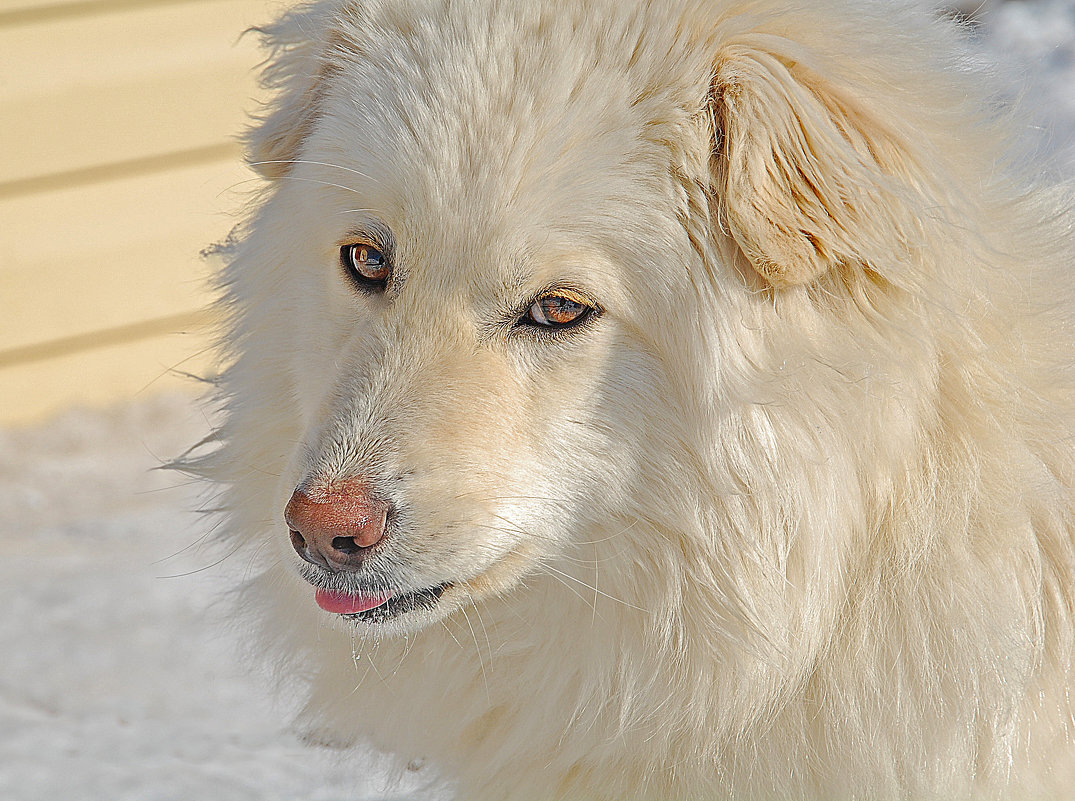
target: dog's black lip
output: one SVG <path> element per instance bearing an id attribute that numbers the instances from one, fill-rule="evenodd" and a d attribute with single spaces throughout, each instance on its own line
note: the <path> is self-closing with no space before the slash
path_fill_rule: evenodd
<path id="1" fill-rule="evenodd" d="M 392 596 L 384 603 L 377 607 L 357 613 L 341 615 L 347 619 L 370 623 L 378 623 L 387 621 L 411 611 L 433 608 L 439 601 L 442 594 L 452 584 L 448 582 L 436 586 L 419 590 Z"/>

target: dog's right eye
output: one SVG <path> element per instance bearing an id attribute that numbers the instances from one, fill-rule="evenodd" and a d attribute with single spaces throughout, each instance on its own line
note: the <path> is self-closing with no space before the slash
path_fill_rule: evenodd
<path id="1" fill-rule="evenodd" d="M 341 247 L 341 261 L 352 281 L 361 289 L 365 291 L 384 291 L 391 274 L 391 266 L 386 256 L 382 251 L 367 243 L 348 244 Z"/>

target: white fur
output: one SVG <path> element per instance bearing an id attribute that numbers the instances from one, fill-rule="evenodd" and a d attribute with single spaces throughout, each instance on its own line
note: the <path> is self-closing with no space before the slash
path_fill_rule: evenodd
<path id="1" fill-rule="evenodd" d="M 954 31 L 909 9 L 834 0 L 799 5 L 782 0 L 362 0 L 298 8 L 266 31 L 275 99 L 249 137 L 251 159 L 270 180 L 249 221 L 224 250 L 223 304 L 229 313 L 221 451 L 192 466 L 223 484 L 229 542 L 247 548 L 259 569 L 242 596 L 305 703 L 304 721 L 344 742 L 363 737 L 404 756 L 429 757 L 458 780 L 462 799 L 717 799 L 1074 798 L 1071 685 L 1075 591 L 1075 401 L 1072 364 L 1072 213 L 1064 192 L 1032 188 L 1008 158 L 1006 124 L 990 115 L 979 77 L 960 68 Z M 291 550 L 281 512 L 296 484 L 367 475 L 404 511 L 376 569 L 401 588 L 455 581 L 437 609 L 383 626 L 354 625 L 318 609 Z M 554 340 L 513 331 L 503 322 L 546 284 L 567 281 L 592 294 L 605 311 L 591 327 Z M 374 221 L 394 232 L 398 284 L 385 297 L 356 294 L 337 263 L 339 246 Z"/>

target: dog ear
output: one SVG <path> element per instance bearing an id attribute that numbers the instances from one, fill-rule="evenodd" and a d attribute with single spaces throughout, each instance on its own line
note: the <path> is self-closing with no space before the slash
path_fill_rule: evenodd
<path id="1" fill-rule="evenodd" d="M 826 80 L 800 60 L 775 52 L 773 36 L 730 43 L 722 49 L 711 83 L 709 100 L 714 132 L 712 173 L 720 220 L 757 272 L 776 288 L 808 283 L 836 265 L 856 264 L 875 267 L 910 247 L 914 239 L 916 196 L 913 159 L 906 140 L 848 88 Z"/>
<path id="2" fill-rule="evenodd" d="M 262 37 L 263 44 L 271 53 L 261 77 L 262 86 L 275 95 L 247 132 L 245 137 L 248 164 L 264 178 L 275 179 L 288 174 L 319 114 L 329 65 L 324 56 L 331 44 L 310 35 L 330 28 L 326 22 L 317 18 L 326 14 L 317 4 L 289 12 L 272 25 L 251 29 Z"/>
<path id="3" fill-rule="evenodd" d="M 299 157 L 302 145 L 311 131 L 319 112 L 322 82 L 318 81 L 301 91 L 284 94 L 271 112 L 260 118 L 259 122 L 247 135 L 248 164 L 264 178 L 275 179 L 288 175 L 295 160 Z"/>

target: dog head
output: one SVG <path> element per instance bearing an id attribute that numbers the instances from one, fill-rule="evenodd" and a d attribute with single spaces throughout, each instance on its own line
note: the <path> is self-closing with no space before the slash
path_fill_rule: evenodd
<path id="1" fill-rule="evenodd" d="M 933 376 L 933 342 L 914 326 L 919 307 L 906 301 L 928 269 L 920 247 L 943 199 L 927 136 L 948 97 L 913 103 L 892 88 L 867 41 L 854 53 L 828 49 L 824 21 L 714 3 L 652 4 L 475 4 L 367 2 L 301 9 L 266 31 L 276 56 L 266 75 L 279 95 L 249 137 L 252 163 L 270 182 L 225 278 L 239 356 L 233 368 L 233 462 L 246 472 L 237 489 L 244 530 L 270 531 L 280 559 L 314 586 L 320 606 L 385 634 L 413 631 L 491 596 L 509 593 L 536 571 L 572 571 L 561 560 L 592 547 L 608 592 L 648 610 L 659 605 L 668 631 L 685 586 L 701 587 L 727 628 L 766 632 L 765 639 L 821 641 L 817 599 L 836 593 L 854 545 L 844 533 L 861 524 L 872 498 L 858 467 L 869 458 L 872 476 L 897 473 Z M 636 598 L 671 570 L 678 585 L 652 605 Z M 590 592 L 591 579 L 571 575 L 563 592 Z"/>

